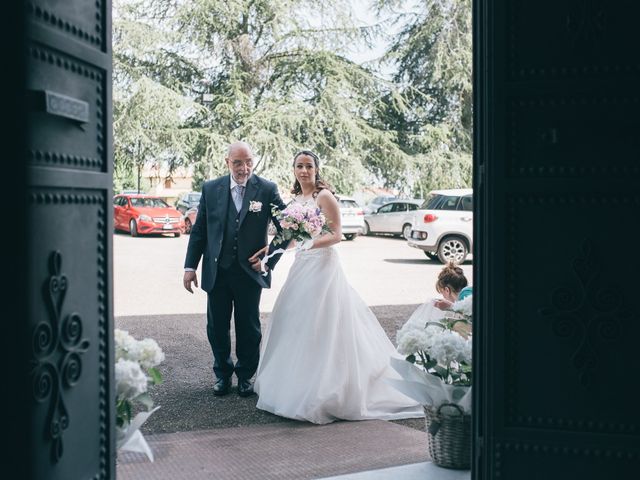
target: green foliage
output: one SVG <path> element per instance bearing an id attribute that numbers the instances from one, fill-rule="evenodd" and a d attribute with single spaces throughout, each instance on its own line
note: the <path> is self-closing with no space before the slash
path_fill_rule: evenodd
<path id="1" fill-rule="evenodd" d="M 390 13 L 392 20 L 403 27 L 386 55 L 386 62 L 394 67 L 394 81 L 400 90 L 405 101 L 411 108 L 397 109 L 395 103 L 385 110 L 378 121 L 397 132 L 398 144 L 412 158 L 406 175 L 416 179 L 411 186 L 412 193 L 422 196 L 432 188 L 471 187 L 472 117 L 472 33 L 471 0 L 422 0 L 409 10 L 400 10 L 401 2 L 390 0 L 378 0 L 377 5 L 379 12 Z M 385 178 L 398 181 L 385 171 Z"/>
<path id="2" fill-rule="evenodd" d="M 470 36 L 470 0 L 422 1 L 425 11 L 408 22 L 394 43 L 387 59 L 398 66 L 393 81 L 386 80 L 370 66 L 357 65 L 347 58 L 348 49 L 358 42 L 368 43 L 381 27 L 359 28 L 352 23 L 349 0 L 189 0 L 115 0 L 114 15 L 114 188 L 136 188 L 138 167 L 161 162 L 169 166 L 169 175 L 178 166 L 189 166 L 194 173 L 193 190 L 199 190 L 204 181 L 227 172 L 223 159 L 229 142 L 246 139 L 254 148 L 258 160 L 255 172 L 286 186 L 291 185 L 293 153 L 302 148 L 314 149 L 321 158 L 321 175 L 340 193 L 351 193 L 367 183 L 379 183 L 413 195 L 435 187 L 470 185 Z M 380 2 L 383 9 L 392 7 L 393 2 Z"/>

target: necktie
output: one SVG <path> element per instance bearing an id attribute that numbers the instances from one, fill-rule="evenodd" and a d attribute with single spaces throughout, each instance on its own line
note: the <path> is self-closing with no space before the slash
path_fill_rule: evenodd
<path id="1" fill-rule="evenodd" d="M 236 208 L 236 209 L 239 213 L 242 207 L 245 186 L 240 185 L 236 185 L 234 189 L 235 193 L 234 197 L 234 201 Z"/>

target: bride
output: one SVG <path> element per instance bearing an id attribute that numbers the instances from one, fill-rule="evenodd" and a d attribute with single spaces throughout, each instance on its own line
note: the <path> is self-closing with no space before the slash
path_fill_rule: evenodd
<path id="1" fill-rule="evenodd" d="M 400 378 L 389 366 L 390 357 L 399 355 L 374 315 L 357 293 L 348 283 L 333 245 L 341 242 L 341 226 L 338 202 L 319 174 L 319 159 L 312 151 L 304 150 L 294 156 L 293 165 L 295 180 L 293 191 L 295 202 L 316 204 L 324 213 L 333 232 L 315 238 L 310 249 L 298 251 L 285 283 L 274 305 L 265 334 L 254 388 L 259 395 L 257 408 L 285 417 L 322 424 L 338 420 L 392 419 L 422 417 L 424 413 L 422 407 L 387 383 L 384 378 Z"/>

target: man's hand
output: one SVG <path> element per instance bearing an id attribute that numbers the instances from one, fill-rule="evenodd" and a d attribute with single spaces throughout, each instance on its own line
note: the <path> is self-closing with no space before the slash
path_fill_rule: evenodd
<path id="1" fill-rule="evenodd" d="M 439 299 L 434 302 L 435 307 L 442 310 L 448 310 L 452 307 L 452 303 L 448 301 L 443 299 Z"/>
<path id="2" fill-rule="evenodd" d="M 195 271 L 185 271 L 184 273 L 183 282 L 184 288 L 191 293 L 194 293 L 191 286 L 192 282 L 194 283 L 195 287 L 198 287 L 198 284 L 197 275 Z"/>
<path id="3" fill-rule="evenodd" d="M 268 245 L 259 250 L 255 253 L 248 259 L 250 263 L 253 270 L 259 273 L 263 272 L 262 271 L 261 266 L 261 259 L 268 251 Z M 265 264 L 265 268 L 268 272 L 268 268 Z"/>

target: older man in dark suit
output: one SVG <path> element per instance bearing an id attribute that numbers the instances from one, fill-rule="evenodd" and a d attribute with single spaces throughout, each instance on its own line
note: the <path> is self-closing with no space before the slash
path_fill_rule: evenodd
<path id="1" fill-rule="evenodd" d="M 259 315 L 259 304 L 262 288 L 270 288 L 272 270 L 280 255 L 270 258 L 266 265 L 268 272 L 266 276 L 254 270 L 251 265 L 267 244 L 267 232 L 273 206 L 283 210 L 285 206 L 275 184 L 253 174 L 254 158 L 251 147 L 246 142 L 236 142 L 229 146 L 225 160 L 231 174 L 204 183 L 196 220 L 191 231 L 185 260 L 184 287 L 193 294 L 192 283 L 198 287 L 196 269 L 202 257 L 202 289 L 208 293 L 207 316 L 207 333 L 214 357 L 213 369 L 217 380 L 213 389 L 215 395 L 226 395 L 230 390 L 232 382 L 231 377 L 235 373 L 238 380 L 238 392 L 241 397 L 254 394 L 251 380 L 258 366 L 261 331 Z M 236 336 L 236 365 L 231 358 L 230 322 L 233 311 Z M 273 218 L 275 225 L 280 229 L 277 219 Z"/>

